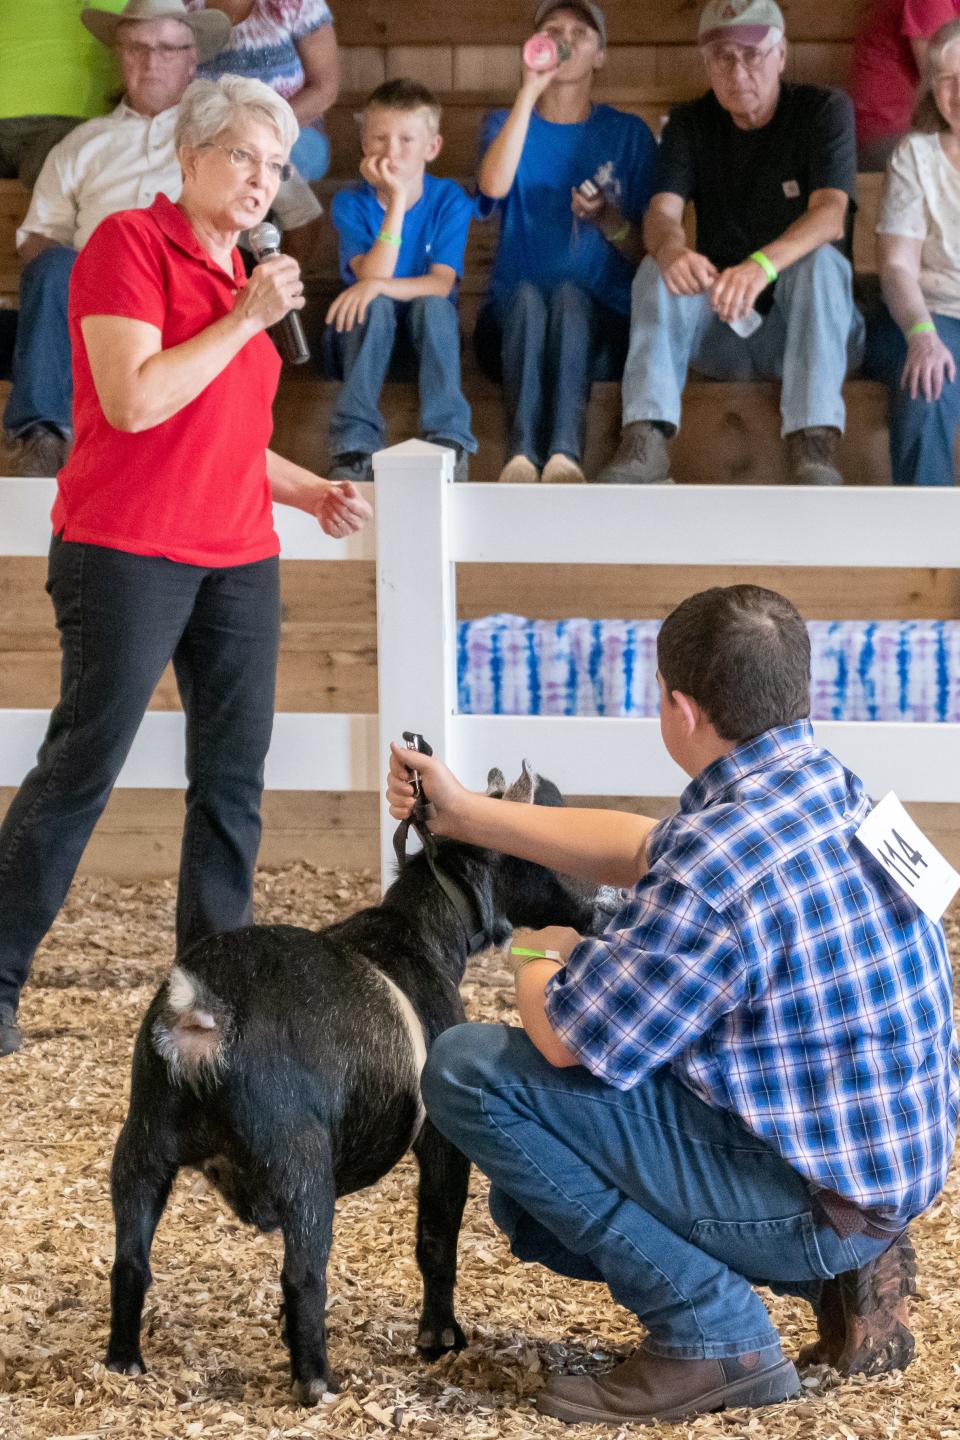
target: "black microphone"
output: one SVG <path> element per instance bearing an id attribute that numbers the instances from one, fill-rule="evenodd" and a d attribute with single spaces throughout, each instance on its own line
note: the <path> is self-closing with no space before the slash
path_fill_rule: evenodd
<path id="1" fill-rule="evenodd" d="M 290 310 L 272 329 L 282 357 L 291 364 L 303 364 L 311 358 L 300 316 L 296 310 Z M 280 254 L 280 232 L 272 223 L 263 222 L 250 230 L 248 237 L 251 249 L 258 265 Z"/>

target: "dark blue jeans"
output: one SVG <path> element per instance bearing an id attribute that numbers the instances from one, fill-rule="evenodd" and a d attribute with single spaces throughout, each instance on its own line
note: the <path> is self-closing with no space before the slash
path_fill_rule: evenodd
<path id="1" fill-rule="evenodd" d="M 551 454 L 562 453 L 579 462 L 582 455 L 587 403 L 592 382 L 621 379 L 629 338 L 629 317 L 605 308 L 573 282 L 566 282 L 547 292 L 526 281 L 505 296 L 488 304 L 478 317 L 474 343 L 480 365 L 491 378 L 502 381 L 507 411 L 507 456 L 525 455 L 541 468 Z"/>
<path id="2" fill-rule="evenodd" d="M 205 935 L 250 924 L 253 871 L 261 833 L 259 807 L 272 724 L 279 627 L 279 567 L 276 558 L 237 567 L 211 569 L 53 538 L 47 584 L 62 642 L 61 693 L 34 769 L 26 776 L 0 828 L 0 1001 L 16 1004 L 35 950 L 55 918 L 95 824 L 103 810 L 163 670 L 172 658 L 186 717 L 187 792 L 176 921 L 178 951 Z"/>
<path id="3" fill-rule="evenodd" d="M 405 303 L 378 295 L 367 308 L 365 321 L 341 336 L 331 332 L 335 353 L 335 366 L 342 378 L 330 426 L 330 444 L 333 455 L 355 452 L 370 454 L 383 447 L 387 436 L 379 404 L 383 385 L 391 369 L 405 378 L 412 371 L 419 383 L 420 429 L 425 440 L 451 440 L 472 454 L 478 447 L 470 428 L 470 410 L 461 390 L 459 317 L 455 305 L 446 297 L 424 296 Z"/>
<path id="4" fill-rule="evenodd" d="M 649 1332 L 645 1348 L 667 1357 L 700 1358 L 733 1356 L 778 1346 L 779 1340 L 753 1284 L 817 1300 L 824 1279 L 860 1266 L 882 1253 L 888 1243 L 856 1236 L 842 1241 L 814 1212 L 804 1179 L 730 1114 L 705 1105 L 664 1068 L 629 1091 L 618 1091 L 579 1067 L 559 1069 L 548 1064 L 520 1029 L 490 1024 L 467 1024 L 446 1031 L 431 1047 L 421 1084 L 431 1121 L 492 1180 L 490 1210 L 520 1260 L 539 1262 L 567 1277 L 605 1282 L 616 1300 L 637 1315 Z"/>
<path id="5" fill-rule="evenodd" d="M 945 383 L 939 400 L 912 399 L 900 383 L 908 342 L 884 306 L 868 335 L 865 373 L 886 383 L 890 392 L 889 434 L 891 463 L 894 483 L 901 485 L 932 486 L 956 484 L 955 443 L 960 421 L 960 378 Z M 960 369 L 960 319 L 936 314 L 934 318 L 940 339 L 950 349 Z"/>
<path id="6" fill-rule="evenodd" d="M 13 383 L 4 414 L 3 427 L 13 437 L 41 422 L 53 425 L 67 438 L 72 434 L 72 385 L 71 352 L 67 320 L 67 306 L 70 276 L 78 253 L 69 247 L 59 246 L 42 252 L 24 268 L 21 276 L 19 317 L 13 359 Z"/>

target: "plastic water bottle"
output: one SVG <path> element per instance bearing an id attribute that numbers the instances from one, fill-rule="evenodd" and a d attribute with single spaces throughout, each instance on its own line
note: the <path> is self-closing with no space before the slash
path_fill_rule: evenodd
<path id="1" fill-rule="evenodd" d="M 731 329 L 741 338 L 747 339 L 755 333 L 762 326 L 763 318 L 752 306 L 745 314 L 732 321 L 728 322 Z"/>
<path id="2" fill-rule="evenodd" d="M 529 38 L 524 45 L 522 55 L 524 65 L 531 70 L 541 72 L 553 69 L 570 57 L 572 50 L 563 42 L 558 42 L 546 32 L 538 32 Z"/>

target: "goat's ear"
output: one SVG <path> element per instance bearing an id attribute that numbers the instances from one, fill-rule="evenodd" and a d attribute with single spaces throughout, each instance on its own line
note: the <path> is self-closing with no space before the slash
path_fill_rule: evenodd
<path id="1" fill-rule="evenodd" d="M 492 798 L 503 798 L 506 785 L 505 778 L 501 770 L 492 767 L 488 773 L 486 795 Z"/>
<path id="2" fill-rule="evenodd" d="M 554 782 L 538 774 L 535 776 L 534 803 L 543 806 L 564 807 L 566 802 L 561 792 Z"/>
<path id="3" fill-rule="evenodd" d="M 536 789 L 538 778 L 528 760 L 524 759 L 522 763 L 522 774 L 505 792 L 504 799 L 521 803 L 534 803 Z"/>

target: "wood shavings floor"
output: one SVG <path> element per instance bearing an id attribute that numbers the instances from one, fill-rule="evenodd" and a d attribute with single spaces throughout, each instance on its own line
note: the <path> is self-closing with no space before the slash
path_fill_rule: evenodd
<path id="1" fill-rule="evenodd" d="M 513 1261 L 485 1211 L 486 1182 L 474 1172 L 462 1240 L 457 1313 L 472 1343 L 464 1353 L 430 1366 L 413 1349 L 420 1289 L 413 1253 L 414 1167 L 405 1162 L 378 1186 L 339 1204 L 330 1274 L 330 1353 L 344 1385 L 336 1400 L 311 1411 L 290 1404 L 286 1355 L 278 1330 L 280 1241 L 242 1228 L 198 1175 L 181 1175 L 152 1250 L 155 1281 L 146 1306 L 144 1352 L 151 1373 L 138 1381 L 106 1373 L 103 1367 L 113 1235 L 107 1183 L 112 1146 L 125 1112 L 132 1042 L 141 1016 L 170 959 L 174 890 L 170 882 L 124 885 L 79 881 L 41 954 L 20 1014 L 28 1038 L 20 1055 L 0 1061 L 0 1436 L 5 1440 L 177 1440 L 290 1440 L 316 1436 L 434 1435 L 477 1440 L 531 1436 L 623 1437 L 614 1427 L 568 1427 L 537 1415 L 530 1402 L 549 1369 L 598 1365 L 635 1347 L 637 1328 L 599 1286 L 578 1285 Z M 916 1228 L 922 1294 L 913 1311 L 919 1358 L 904 1375 L 841 1382 L 829 1369 L 807 1373 L 802 1400 L 762 1411 L 728 1413 L 646 1431 L 674 1436 L 794 1440 L 960 1440 L 960 1189 L 955 1171 L 943 1199 Z M 295 867 L 259 877 L 258 918 L 321 926 L 376 898 L 371 877 Z M 472 1018 L 510 1018 L 512 987 L 498 956 L 474 962 L 464 987 Z M 767 1298 L 791 1353 L 812 1336 L 810 1313 L 805 1305 Z M 955 908 L 949 926 L 955 963 L 960 953 L 960 926 Z"/>

